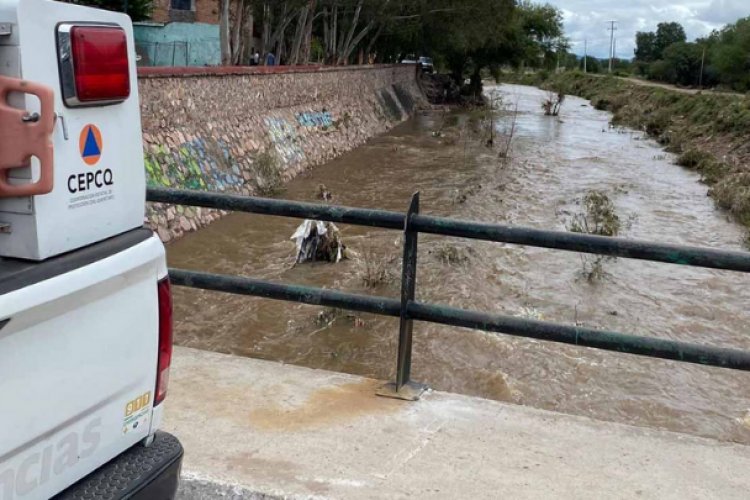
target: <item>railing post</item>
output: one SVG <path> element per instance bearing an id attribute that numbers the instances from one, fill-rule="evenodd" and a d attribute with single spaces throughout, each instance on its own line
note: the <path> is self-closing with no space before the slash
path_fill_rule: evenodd
<path id="1" fill-rule="evenodd" d="M 408 315 L 408 305 L 415 300 L 418 243 L 418 232 L 412 229 L 412 217 L 419 213 L 419 195 L 417 191 L 412 197 L 409 209 L 405 218 L 401 292 L 399 339 L 396 381 L 385 385 L 378 391 L 378 395 L 405 400 L 416 401 L 427 388 L 423 385 L 410 381 L 411 368 L 413 321 Z"/>

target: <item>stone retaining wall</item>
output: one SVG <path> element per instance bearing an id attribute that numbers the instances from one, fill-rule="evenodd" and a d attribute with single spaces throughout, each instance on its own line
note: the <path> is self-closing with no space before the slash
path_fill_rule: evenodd
<path id="1" fill-rule="evenodd" d="M 139 80 L 146 168 L 149 186 L 175 187 L 242 194 L 268 195 L 304 169 L 325 162 L 364 143 L 367 139 L 384 132 L 409 117 L 415 108 L 427 105 L 417 85 L 413 67 L 400 66 L 369 67 L 295 70 L 291 72 L 254 72 L 248 68 L 210 70 L 206 68 L 143 71 Z M 205 225 L 222 215 L 215 210 L 151 204 L 147 209 L 147 224 L 156 230 L 165 242 Z"/>

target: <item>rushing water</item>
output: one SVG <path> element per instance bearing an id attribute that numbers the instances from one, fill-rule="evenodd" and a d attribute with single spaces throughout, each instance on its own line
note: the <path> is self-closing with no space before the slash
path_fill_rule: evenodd
<path id="1" fill-rule="evenodd" d="M 313 202 L 319 183 L 333 192 L 337 204 L 405 211 L 412 191 L 420 190 L 422 213 L 474 220 L 562 230 L 581 209 L 580 200 L 592 188 L 609 194 L 623 223 L 622 237 L 730 249 L 741 249 L 742 229 L 714 207 L 697 175 L 672 164 L 672 158 L 640 133 L 609 128 L 609 114 L 595 110 L 583 99 L 567 98 L 560 119 L 541 116 L 540 106 L 544 93 L 531 87 L 501 86 L 505 102 L 517 105 L 518 113 L 512 161 L 505 164 L 472 131 L 472 121 L 466 113 L 427 112 L 342 157 L 291 181 L 282 197 Z M 423 301 L 615 330 L 642 335 L 750 350 L 748 331 L 749 278 L 742 274 L 620 259 L 604 262 L 605 276 L 592 282 L 582 277 L 582 256 L 572 253 L 422 235 L 420 241 L 417 299 Z M 436 388 L 602 419 L 656 427 L 749 443 L 750 378 L 749 374 L 460 329 L 416 323 L 412 378 Z M 178 288 L 175 295 L 176 341 L 182 345 L 386 379 L 394 375 L 398 324 L 395 319 L 333 312 L 309 306 Z M 294 265 L 294 246 L 289 238 L 300 221 L 235 213 L 168 246 L 170 266 L 399 297 L 400 239 L 398 232 L 346 226 L 340 229 L 349 248 L 372 261 L 389 260 L 395 278 L 370 290 L 361 283 L 362 264 L 355 259 L 338 264 Z M 497 130 L 509 130 L 512 113 L 498 118 Z M 445 137 L 434 136 L 442 126 Z"/>

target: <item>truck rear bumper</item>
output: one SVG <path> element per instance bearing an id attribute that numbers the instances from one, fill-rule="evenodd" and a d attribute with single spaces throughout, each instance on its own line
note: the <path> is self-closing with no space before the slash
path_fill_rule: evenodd
<path id="1" fill-rule="evenodd" d="M 175 496 L 178 485 L 183 454 L 182 446 L 177 438 L 165 432 L 157 432 L 153 443 L 147 447 L 137 445 L 126 451 L 56 496 L 53 500 L 106 499 L 172 500 Z"/>

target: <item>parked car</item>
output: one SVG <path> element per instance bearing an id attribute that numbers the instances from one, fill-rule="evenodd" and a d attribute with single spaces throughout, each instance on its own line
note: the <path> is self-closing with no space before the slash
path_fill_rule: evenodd
<path id="1" fill-rule="evenodd" d="M 158 430 L 162 420 L 172 353 L 172 309 L 164 246 L 151 230 L 144 229 L 145 175 L 133 31 L 129 16 L 51 0 L 0 0 L 0 400 L 3 404 L 0 431 L 0 500 L 97 498 L 172 499 L 176 493 L 183 451 L 177 438 Z"/>
<path id="2" fill-rule="evenodd" d="M 423 72 L 433 73 L 434 69 L 433 62 L 431 58 L 422 56 L 422 57 L 417 58 L 412 55 L 405 58 L 401 60 L 402 65 L 403 64 L 418 65 Z"/>
<path id="3" fill-rule="evenodd" d="M 418 59 L 417 63 L 421 68 L 423 72 L 432 73 L 434 72 L 434 68 L 433 61 L 431 58 L 422 56 Z"/>

